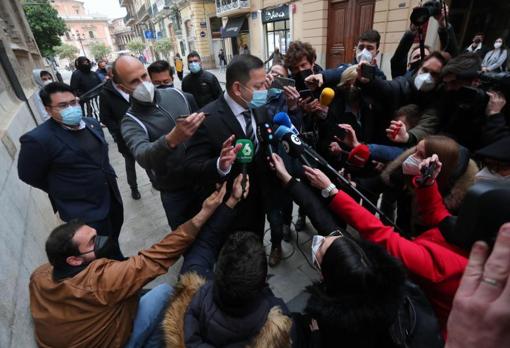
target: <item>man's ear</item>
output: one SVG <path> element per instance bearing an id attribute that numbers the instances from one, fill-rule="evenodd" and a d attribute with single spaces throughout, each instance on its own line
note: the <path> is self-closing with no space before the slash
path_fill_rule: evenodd
<path id="1" fill-rule="evenodd" d="M 232 86 L 232 91 L 234 95 L 239 97 L 242 96 L 241 91 L 241 85 L 239 81 L 235 81 Z"/>
<path id="2" fill-rule="evenodd" d="M 69 265 L 74 266 L 78 266 L 82 265 L 84 261 L 82 257 L 76 256 L 70 256 L 66 258 L 66 261 Z"/>

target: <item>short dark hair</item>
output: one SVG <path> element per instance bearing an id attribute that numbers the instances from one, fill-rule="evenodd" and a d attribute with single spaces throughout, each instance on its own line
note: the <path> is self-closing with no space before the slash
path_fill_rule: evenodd
<path id="1" fill-rule="evenodd" d="M 216 265 L 214 287 L 214 295 L 218 305 L 228 313 L 230 309 L 235 310 L 241 307 L 251 304 L 260 294 L 263 289 L 266 285 L 267 271 L 267 263 L 266 256 L 263 244 L 260 238 L 252 232 L 238 231 L 229 236 L 222 248 Z"/>
<path id="2" fill-rule="evenodd" d="M 64 83 L 58 82 L 53 82 L 43 87 L 39 93 L 39 95 L 44 106 L 51 106 L 51 95 L 61 92 L 69 92 L 73 94 L 73 95 L 77 95 L 76 94 L 72 87 Z"/>
<path id="3" fill-rule="evenodd" d="M 45 70 L 41 70 L 40 73 L 40 78 L 42 78 L 44 76 L 50 76 L 53 80 L 53 77 L 51 73 Z"/>
<path id="4" fill-rule="evenodd" d="M 432 52 L 424 58 L 423 62 L 425 62 L 433 58 L 434 58 L 440 61 L 444 67 L 447 64 L 448 60 L 444 53 L 440 51 L 434 51 Z"/>
<path id="5" fill-rule="evenodd" d="M 198 57 L 200 60 L 201 58 L 198 52 L 196 51 L 191 51 L 187 56 L 187 60 L 188 60 L 193 57 Z"/>
<path id="6" fill-rule="evenodd" d="M 241 55 L 234 57 L 228 65 L 226 71 L 226 87 L 228 91 L 236 81 L 238 81 L 244 84 L 250 80 L 250 71 L 264 67 L 262 60 L 252 55 Z"/>
<path id="7" fill-rule="evenodd" d="M 358 41 L 363 41 L 374 42 L 376 43 L 376 47 L 379 48 L 381 37 L 378 31 L 373 29 L 364 32 L 361 34 Z"/>
<path id="8" fill-rule="evenodd" d="M 54 267 L 58 268 L 66 265 L 67 263 L 66 259 L 70 256 L 76 256 L 80 253 L 77 245 L 72 240 L 75 234 L 85 224 L 82 220 L 74 219 L 55 228 L 50 234 L 46 242 L 45 247 L 46 253 L 49 261 Z"/>
<path id="9" fill-rule="evenodd" d="M 297 40 L 290 43 L 288 48 L 284 59 L 285 61 L 285 65 L 289 70 L 292 67 L 297 65 L 302 59 L 304 55 L 310 64 L 314 63 L 317 57 L 315 50 L 310 43 Z"/>
<path id="10" fill-rule="evenodd" d="M 120 57 L 120 56 L 116 59 L 115 59 L 111 65 L 112 73 L 112 78 L 113 82 L 117 84 L 121 83 L 121 81 L 116 68 L 117 61 Z"/>
<path id="11" fill-rule="evenodd" d="M 410 128 L 414 128 L 418 123 L 421 118 L 422 114 L 422 113 L 418 105 L 414 104 L 408 104 L 403 106 L 396 110 L 395 115 L 396 116 L 403 116 L 405 117 L 408 124 L 409 124 Z"/>
<path id="12" fill-rule="evenodd" d="M 89 59 L 88 58 L 84 56 L 79 56 L 81 57 L 76 58 L 75 63 L 75 67 L 78 68 L 78 66 L 86 62 L 88 62 L 89 65 L 91 63 Z"/>
<path id="13" fill-rule="evenodd" d="M 170 65 L 168 61 L 164 60 L 158 60 L 149 65 L 147 69 L 149 75 L 151 78 L 153 73 L 158 73 L 166 71 L 168 71 L 171 77 L 173 77 L 174 73 L 173 69 Z"/>
<path id="14" fill-rule="evenodd" d="M 481 68 L 481 59 L 477 53 L 471 52 L 465 52 L 449 60 L 447 64 L 442 68 L 441 74 L 443 77 L 450 74 L 456 75 L 457 79 L 464 80 L 473 80 L 479 77 L 480 72 Z"/>

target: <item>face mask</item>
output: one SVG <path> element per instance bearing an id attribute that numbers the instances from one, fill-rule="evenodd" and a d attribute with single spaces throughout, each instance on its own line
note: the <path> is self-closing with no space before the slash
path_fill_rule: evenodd
<path id="1" fill-rule="evenodd" d="M 325 237 L 320 235 L 314 235 L 312 240 L 312 244 L 311 248 L 313 265 L 319 270 L 320 270 L 320 265 L 318 261 L 316 256 L 325 239 Z"/>
<path id="2" fill-rule="evenodd" d="M 60 111 L 60 115 L 62 119 L 62 123 L 69 126 L 75 126 L 79 125 L 83 115 L 82 112 L 81 107 L 77 105 L 78 106 L 70 106 Z"/>
<path id="3" fill-rule="evenodd" d="M 159 89 L 163 89 L 172 88 L 174 87 L 174 84 L 170 84 L 166 85 L 159 85 L 155 88 Z"/>
<path id="4" fill-rule="evenodd" d="M 364 62 L 371 63 L 371 62 L 373 58 L 371 52 L 364 48 L 362 51 L 358 51 L 357 49 L 356 56 L 357 63 Z"/>
<path id="5" fill-rule="evenodd" d="M 96 259 L 109 257 L 111 254 L 112 244 L 109 237 L 108 236 L 104 236 L 96 235 L 96 237 L 94 247 L 94 251 L 96 258 Z"/>
<path id="6" fill-rule="evenodd" d="M 196 73 L 200 72 L 201 68 L 201 64 L 197 62 L 193 62 L 189 64 L 189 69 L 191 73 Z"/>
<path id="7" fill-rule="evenodd" d="M 91 71 L 91 66 L 87 64 L 82 64 L 78 66 L 78 69 L 83 72 L 87 72 Z"/>
<path id="8" fill-rule="evenodd" d="M 151 82 L 145 81 L 144 82 L 138 85 L 134 90 L 132 95 L 135 99 L 139 101 L 148 103 L 152 103 L 154 99 L 155 87 Z"/>
<path id="9" fill-rule="evenodd" d="M 420 172 L 419 165 L 422 161 L 414 154 L 412 155 L 411 155 L 403 162 L 402 167 L 403 173 L 406 175 L 416 176 L 421 174 Z"/>
<path id="10" fill-rule="evenodd" d="M 430 73 L 421 73 L 417 74 L 414 80 L 414 84 L 418 91 L 427 92 L 433 90 L 435 86 L 435 82 Z"/>
<path id="11" fill-rule="evenodd" d="M 494 181 L 509 182 L 510 184 L 510 176 L 503 176 L 497 173 L 491 171 L 486 167 L 481 170 L 475 175 L 475 181 Z"/>
<path id="12" fill-rule="evenodd" d="M 270 88 L 268 92 L 268 95 L 273 96 L 279 96 L 283 91 L 282 89 L 274 88 Z"/>
<path id="13" fill-rule="evenodd" d="M 502 47 L 502 43 L 501 42 L 498 42 L 494 43 L 494 48 L 497 49 L 501 48 Z"/>
<path id="14" fill-rule="evenodd" d="M 45 86 L 53 82 L 52 80 L 46 80 L 44 81 L 43 82 L 44 87 Z"/>
<path id="15" fill-rule="evenodd" d="M 409 64 L 409 70 L 414 71 L 418 69 L 420 65 L 420 60 L 416 60 L 418 61 L 415 61 Z"/>
<path id="16" fill-rule="evenodd" d="M 254 90 L 253 93 L 252 99 L 249 105 L 252 108 L 258 108 L 266 104 L 267 100 L 268 91 L 266 90 Z"/>

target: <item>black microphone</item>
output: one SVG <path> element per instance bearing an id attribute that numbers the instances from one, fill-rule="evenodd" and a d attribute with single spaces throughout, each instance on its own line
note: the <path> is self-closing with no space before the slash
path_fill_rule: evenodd
<path id="1" fill-rule="evenodd" d="M 285 151 L 288 155 L 292 157 L 299 158 L 306 166 L 311 166 L 310 162 L 307 159 L 304 154 L 308 152 L 304 144 L 301 140 L 297 135 L 293 133 L 291 129 L 287 127 L 282 125 L 276 130 L 275 135 L 278 140 L 280 140 Z"/>
<path id="2" fill-rule="evenodd" d="M 276 140 L 273 133 L 273 130 L 268 122 L 268 117 L 267 108 L 264 106 L 252 109 L 252 114 L 255 120 L 257 127 L 256 131 L 258 139 L 261 145 L 265 147 L 267 155 L 272 157 L 272 155 L 274 152 L 273 145 L 276 145 Z"/>

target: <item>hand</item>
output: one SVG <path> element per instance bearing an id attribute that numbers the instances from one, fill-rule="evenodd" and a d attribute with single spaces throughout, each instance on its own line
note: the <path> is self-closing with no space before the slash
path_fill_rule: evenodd
<path id="1" fill-rule="evenodd" d="M 326 189 L 332 182 L 331 181 L 323 172 L 318 169 L 312 168 L 307 166 L 303 166 L 305 172 L 305 176 L 307 177 L 310 182 L 312 186 L 320 190 Z M 334 191 L 333 194 L 335 193 Z"/>
<path id="2" fill-rule="evenodd" d="M 304 99 L 301 99 L 300 97 L 298 104 L 303 110 L 306 113 L 312 113 L 313 111 L 313 106 L 319 101 L 316 99 L 312 99 L 312 97 L 308 97 Z"/>
<path id="3" fill-rule="evenodd" d="M 329 107 L 321 104 L 320 103 L 318 99 L 315 99 L 313 102 L 312 108 L 312 112 L 316 114 L 314 115 L 318 117 L 321 119 L 326 119 L 329 109 Z"/>
<path id="4" fill-rule="evenodd" d="M 212 193 L 202 204 L 202 208 L 198 214 L 193 217 L 191 221 L 194 225 L 200 229 L 207 221 L 217 208 L 222 202 L 226 192 L 226 182 L 221 187 Z"/>
<path id="5" fill-rule="evenodd" d="M 281 157 L 277 154 L 273 154 L 270 163 L 271 169 L 275 170 L 276 172 L 277 177 L 282 181 L 284 185 L 288 183 L 292 178 L 292 177 L 288 172 Z"/>
<path id="6" fill-rule="evenodd" d="M 274 76 L 270 73 L 268 73 L 267 75 L 266 73 L 265 80 L 265 85 L 266 89 L 269 89 L 272 84 L 274 80 Z"/>
<path id="7" fill-rule="evenodd" d="M 304 82 L 311 90 L 315 90 L 321 87 L 324 84 L 323 75 L 320 73 L 318 74 L 311 75 L 306 78 Z"/>
<path id="8" fill-rule="evenodd" d="M 429 178 L 427 183 L 426 184 L 430 185 L 434 183 L 440 172 L 442 167 L 442 163 L 440 162 L 438 157 L 437 154 L 433 154 L 432 156 L 425 159 L 420 162 L 419 167 L 420 173 L 423 167 L 428 167 L 433 163 L 435 164 L 435 168 L 432 174 L 432 177 Z"/>
<path id="9" fill-rule="evenodd" d="M 300 97 L 299 93 L 295 87 L 290 86 L 286 86 L 284 87 L 284 91 L 287 101 L 287 105 L 289 110 L 295 110 L 298 106 L 299 99 Z"/>
<path id="10" fill-rule="evenodd" d="M 440 27 L 445 28 L 446 26 L 446 21 L 445 19 L 447 18 L 449 11 L 449 9 L 447 5 L 446 7 L 446 11 L 444 7 L 441 8 L 441 13 L 436 16 L 433 17 L 438 21 Z"/>
<path id="11" fill-rule="evenodd" d="M 232 209 L 244 198 L 245 200 L 248 195 L 249 191 L 249 177 L 247 174 L 246 179 L 246 184 L 244 192 L 242 186 L 243 175 L 242 173 L 238 175 L 234 181 L 229 199 L 227 200 L 226 205 L 230 207 Z"/>
<path id="12" fill-rule="evenodd" d="M 346 135 L 344 137 L 341 141 L 348 146 L 352 148 L 354 148 L 360 144 L 358 140 L 355 132 L 351 125 L 347 124 L 339 124 L 338 127 L 343 129 L 346 131 Z"/>
<path id="13" fill-rule="evenodd" d="M 312 319 L 309 325 L 310 331 L 318 331 L 319 329 L 319 327 L 317 321 L 314 319 Z"/>
<path id="14" fill-rule="evenodd" d="M 486 93 L 488 94 L 490 98 L 486 108 L 486 115 L 490 117 L 491 116 L 500 113 L 504 107 L 506 103 L 506 100 L 503 94 L 499 92 L 495 91 L 490 91 Z"/>
<path id="15" fill-rule="evenodd" d="M 356 69 L 357 75 L 357 79 L 360 83 L 365 84 L 366 84 L 371 81 L 368 78 L 362 77 L 362 65 L 366 65 L 365 64 L 369 65 L 369 63 L 364 61 L 360 62 L 359 62 Z M 375 59 L 375 58 L 376 57 L 372 58 Z"/>
<path id="16" fill-rule="evenodd" d="M 329 144 L 329 148 L 328 148 L 330 153 L 335 156 L 340 156 L 342 153 L 342 149 L 338 143 L 336 142 L 332 142 Z"/>
<path id="17" fill-rule="evenodd" d="M 223 172 L 227 172 L 232 165 L 236 159 L 237 153 L 242 149 L 242 144 L 238 144 L 233 147 L 233 143 L 235 139 L 235 135 L 231 135 L 223 144 L 219 159 L 219 169 Z"/>
<path id="18" fill-rule="evenodd" d="M 470 254 L 469 261 L 461 280 L 460 285 L 455 296 L 447 327 L 448 337 L 445 348 L 510 347 L 510 332 L 509 328 L 510 320 L 510 223 L 506 223 L 500 229 L 492 252 L 489 257 L 489 248 L 486 243 L 479 241 L 474 244 Z"/>
<path id="19" fill-rule="evenodd" d="M 190 139 L 205 119 L 205 114 L 201 112 L 202 113 L 194 113 L 185 118 L 180 118 L 176 120 L 176 125 L 165 137 L 168 144 L 171 148 L 174 148 L 181 144 Z"/>
<path id="20" fill-rule="evenodd" d="M 409 139 L 409 135 L 406 128 L 405 124 L 401 121 L 396 121 L 392 120 L 388 129 L 386 129 L 386 133 L 388 138 L 392 141 L 398 143 L 407 143 Z"/>
<path id="21" fill-rule="evenodd" d="M 483 72 L 487 72 L 488 70 L 488 68 L 486 67 L 482 67 L 481 71 Z"/>

